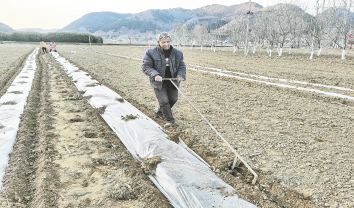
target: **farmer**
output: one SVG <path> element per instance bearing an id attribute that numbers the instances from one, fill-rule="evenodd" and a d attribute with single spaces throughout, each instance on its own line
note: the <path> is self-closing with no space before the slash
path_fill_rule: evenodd
<path id="1" fill-rule="evenodd" d="M 164 78 L 176 78 L 178 79 L 173 81 L 179 88 L 180 82 L 186 80 L 186 66 L 183 60 L 183 55 L 181 51 L 176 49 L 171 46 L 172 40 L 169 34 L 165 32 L 163 32 L 157 36 L 157 40 L 158 46 L 154 48 L 147 50 L 145 54 L 142 66 L 142 69 L 145 74 L 149 76 L 150 84 L 153 88 L 159 104 L 159 108 L 156 113 L 156 117 L 165 118 L 165 122 L 164 127 L 169 127 L 174 125 L 175 123 L 171 109 L 177 101 L 178 97 L 178 91 L 174 85 L 172 84 L 170 80 L 161 80 Z"/>
<path id="2" fill-rule="evenodd" d="M 43 41 L 41 41 L 40 44 L 42 48 L 42 52 L 45 54 L 48 53 L 47 50 L 47 46 L 45 42 Z"/>
<path id="3" fill-rule="evenodd" d="M 49 44 L 50 48 L 50 53 L 53 49 L 53 51 L 57 52 L 56 47 L 56 43 L 53 41 Z"/>

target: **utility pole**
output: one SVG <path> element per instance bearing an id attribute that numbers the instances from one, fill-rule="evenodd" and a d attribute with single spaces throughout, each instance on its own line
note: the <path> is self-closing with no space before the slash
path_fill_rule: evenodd
<path id="1" fill-rule="evenodd" d="M 89 30 L 90 26 L 86 26 L 87 30 L 88 30 L 89 38 L 90 48 L 91 46 L 90 34 Z"/>
<path id="2" fill-rule="evenodd" d="M 247 13 L 246 13 L 248 16 L 247 28 L 246 35 L 245 50 L 245 56 L 249 55 L 248 54 L 248 42 L 249 36 L 250 20 L 250 15 L 254 14 L 250 11 L 251 9 L 251 0 L 249 0 L 249 8 Z"/>

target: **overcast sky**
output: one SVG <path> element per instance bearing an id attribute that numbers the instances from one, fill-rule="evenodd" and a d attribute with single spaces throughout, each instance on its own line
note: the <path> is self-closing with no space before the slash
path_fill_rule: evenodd
<path id="1" fill-rule="evenodd" d="M 31 28 L 52 29 L 60 29 L 66 26 L 72 22 L 80 18 L 87 13 L 107 11 L 119 13 L 137 13 L 151 9 L 166 9 L 179 7 L 187 9 L 194 9 L 213 4 L 219 4 L 229 6 L 248 2 L 248 0 L 172 0 L 174 1 L 164 0 L 1 0 L 0 13 L 0 22 L 1 22 L 15 29 Z M 273 5 L 279 2 L 311 2 L 315 0 L 252 0 L 252 2 L 256 2 L 264 7 Z"/>

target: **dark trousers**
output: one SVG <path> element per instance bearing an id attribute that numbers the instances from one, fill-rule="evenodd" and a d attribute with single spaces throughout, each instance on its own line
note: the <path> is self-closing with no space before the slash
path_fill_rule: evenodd
<path id="1" fill-rule="evenodd" d="M 162 87 L 162 89 L 161 90 L 157 89 L 154 89 L 156 97 L 157 97 L 159 104 L 159 108 L 157 113 L 162 112 L 165 118 L 165 121 L 169 123 L 175 123 L 175 121 L 173 117 L 172 111 L 171 109 L 178 99 L 178 90 L 174 87 Z"/>
<path id="2" fill-rule="evenodd" d="M 42 50 L 44 54 L 49 52 L 46 51 L 48 50 L 47 49 L 46 47 L 42 47 Z"/>

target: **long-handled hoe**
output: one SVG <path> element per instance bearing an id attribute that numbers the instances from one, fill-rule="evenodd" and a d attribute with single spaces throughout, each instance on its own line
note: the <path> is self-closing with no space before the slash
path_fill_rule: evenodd
<path id="1" fill-rule="evenodd" d="M 208 124 L 216 133 L 227 145 L 235 155 L 236 156 L 234 160 L 233 164 L 231 168 L 232 170 L 234 169 L 238 159 L 244 164 L 247 168 L 254 176 L 252 183 L 254 185 L 256 183 L 258 176 L 253 170 L 237 152 L 223 137 L 214 127 L 201 113 L 194 105 L 184 94 L 176 85 L 173 81 L 173 80 L 177 80 L 177 78 L 164 78 L 161 80 L 166 81 L 171 81 L 171 82 L 176 88 L 184 97 L 189 103 L 198 113 Z"/>

